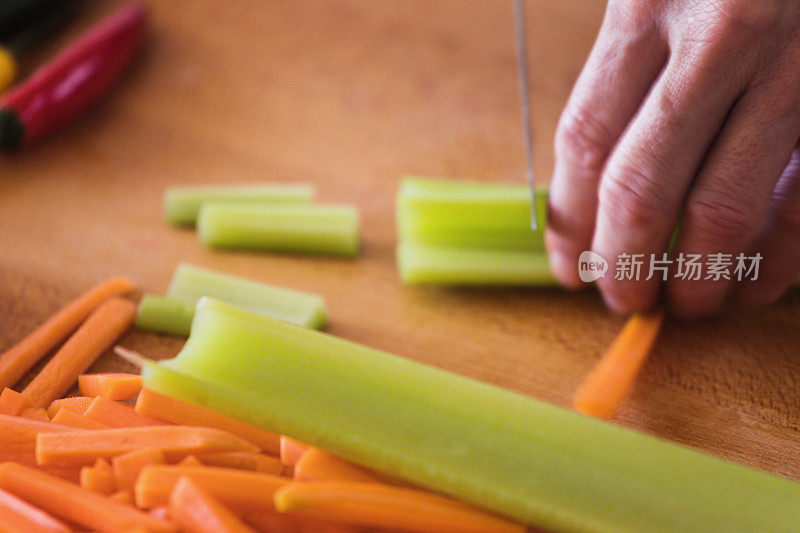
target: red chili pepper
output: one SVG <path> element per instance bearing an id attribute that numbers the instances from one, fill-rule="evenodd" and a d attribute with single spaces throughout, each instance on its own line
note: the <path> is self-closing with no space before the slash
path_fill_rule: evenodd
<path id="1" fill-rule="evenodd" d="M 143 39 L 147 23 L 147 9 L 143 3 L 136 2 L 117 11 L 83 34 L 67 48 L 0 99 L 0 145 L 4 148 L 15 148 L 32 144 L 75 117 L 104 94 L 119 77 Z"/>

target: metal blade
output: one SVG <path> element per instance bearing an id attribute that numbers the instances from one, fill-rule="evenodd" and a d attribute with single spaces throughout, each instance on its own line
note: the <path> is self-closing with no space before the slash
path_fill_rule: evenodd
<path id="1" fill-rule="evenodd" d="M 526 177 L 531 196 L 530 211 L 530 217 L 531 227 L 534 232 L 538 228 L 533 161 L 533 142 L 529 88 L 529 83 L 524 8 L 523 0 L 514 0 L 514 14 L 519 82 L 521 101 L 521 106 L 527 164 Z"/>

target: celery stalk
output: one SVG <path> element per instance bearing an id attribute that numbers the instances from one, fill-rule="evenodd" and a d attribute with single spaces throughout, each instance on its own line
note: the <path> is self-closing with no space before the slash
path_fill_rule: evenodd
<path id="1" fill-rule="evenodd" d="M 397 259 L 401 280 L 406 283 L 426 284 L 475 285 L 522 285 L 541 286 L 555 285 L 556 281 L 551 272 L 546 254 L 534 251 L 467 248 L 453 248 L 400 244 L 397 249 Z"/>
<path id="2" fill-rule="evenodd" d="M 198 303 L 190 337 L 178 357 L 166 363 L 147 363 L 143 375 L 146 388 L 191 401 L 310 443 L 357 462 L 542 528 L 573 531 L 778 531 L 795 529 L 800 521 L 800 483 L 753 469 L 473 380 L 334 337 L 275 320 L 210 299 Z"/>
<path id="3" fill-rule="evenodd" d="M 198 233 L 202 242 L 213 247 L 268 250 L 350 256 L 357 255 L 359 247 L 359 223 L 357 210 L 351 206 L 321 206 L 317 205 L 269 206 L 221 203 L 203 203 L 198 220 Z"/>
<path id="4" fill-rule="evenodd" d="M 152 294 L 145 294 L 139 302 L 135 324 L 140 329 L 154 331 L 171 335 L 185 337 L 189 335 L 191 324 L 194 314 L 194 304 L 173 298 L 159 296 Z"/>
<path id="5" fill-rule="evenodd" d="M 285 321 L 311 328 L 320 329 L 327 323 L 327 311 L 324 299 L 318 295 L 274 286 L 182 263 L 176 267 L 166 296 L 194 305 L 201 296 L 208 296 Z"/>
<path id="6" fill-rule="evenodd" d="M 166 190 L 164 196 L 164 210 L 167 220 L 171 223 L 177 225 L 194 225 L 202 203 L 210 201 L 223 201 L 253 203 L 309 204 L 315 197 L 315 188 L 308 184 L 258 184 L 256 185 L 237 185 L 187 186 L 171 187 Z"/>

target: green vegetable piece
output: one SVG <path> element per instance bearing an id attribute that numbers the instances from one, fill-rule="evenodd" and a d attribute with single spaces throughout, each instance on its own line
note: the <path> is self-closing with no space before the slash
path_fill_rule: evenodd
<path id="1" fill-rule="evenodd" d="M 308 184 L 259 184 L 257 185 L 237 185 L 187 186 L 171 187 L 166 190 L 164 196 L 164 207 L 166 219 L 171 223 L 177 225 L 195 225 L 201 204 L 211 201 L 222 201 L 240 203 L 275 204 L 308 204 L 312 202 L 315 196 L 315 187 Z"/>
<path id="2" fill-rule="evenodd" d="M 214 271 L 184 263 L 177 266 L 167 292 L 168 297 L 194 305 L 202 296 L 209 296 L 266 315 L 302 326 L 317 329 L 323 328 L 327 321 L 327 309 L 324 299 L 318 295 L 275 286 Z"/>
<path id="3" fill-rule="evenodd" d="M 185 337 L 189 335 L 194 312 L 194 304 L 177 299 L 149 294 L 145 294 L 139 302 L 135 324 L 137 328 L 177 336 Z"/>
<path id="4" fill-rule="evenodd" d="M 166 363 L 147 363 L 143 374 L 145 387 L 160 393 L 195 402 L 246 421 L 303 440 L 351 460 L 551 531 L 618 531 L 794 531 L 800 521 L 800 483 L 753 469 L 429 366 L 327 335 L 275 320 L 210 299 L 198 303 L 190 337 L 178 357 Z"/>
<path id="5" fill-rule="evenodd" d="M 198 219 L 198 233 L 202 242 L 213 247 L 266 250 L 348 256 L 355 256 L 359 250 L 359 219 L 357 210 L 353 206 L 311 205 L 275 206 L 221 203 L 204 203 Z"/>

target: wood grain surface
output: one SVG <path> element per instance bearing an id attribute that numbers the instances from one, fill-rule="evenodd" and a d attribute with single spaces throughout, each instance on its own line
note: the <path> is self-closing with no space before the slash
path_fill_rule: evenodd
<path id="1" fill-rule="evenodd" d="M 301 1 L 223 0 L 153 1 L 153 28 L 147 46 L 121 84 L 98 106 L 60 134 L 33 150 L 0 158 L 0 351 L 10 345 L 70 298 L 105 277 L 123 273 L 136 279 L 144 292 L 163 292 L 176 263 L 184 261 L 325 296 L 332 314 L 328 332 L 563 405 L 621 327 L 624 319 L 607 313 L 594 292 L 570 293 L 559 290 L 471 290 L 401 286 L 395 267 L 394 198 L 399 178 L 405 173 L 521 182 L 525 171 L 509 2 L 326 0 Z M 617 422 L 774 472 L 800 477 L 797 455 L 800 432 L 800 296 L 792 292 L 771 308 L 753 314 L 734 314 L 701 323 L 668 322 L 653 354 Z M 320 201 L 357 203 L 363 218 L 363 252 L 357 260 L 212 251 L 201 246 L 193 232 L 168 227 L 161 214 L 161 195 L 168 184 L 304 180 L 318 185 Z M 552 165 L 551 140 L 557 117 L 594 37 L 604 7 L 601 1 L 540 0 L 529 14 L 537 172 L 545 181 Z M 93 2 L 69 31 L 25 58 L 26 73 L 78 30 L 114 7 L 115 2 Z M 154 357 L 172 356 L 181 346 L 180 340 L 132 331 L 123 342 Z M 124 369 L 124 364 L 107 354 L 94 369 Z"/>

